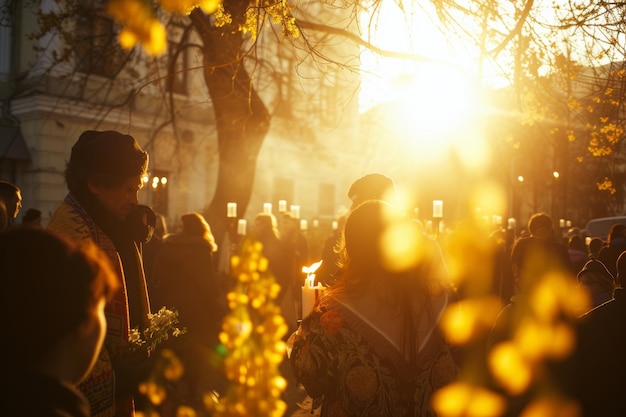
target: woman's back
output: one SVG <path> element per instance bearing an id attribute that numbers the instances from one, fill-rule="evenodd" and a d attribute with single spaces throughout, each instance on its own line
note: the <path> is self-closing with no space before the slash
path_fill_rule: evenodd
<path id="1" fill-rule="evenodd" d="M 431 331 L 414 360 L 408 361 L 391 334 L 395 331 L 381 333 L 377 325 L 339 301 L 329 296 L 304 320 L 292 350 L 291 359 L 297 380 L 302 383 L 314 401 L 314 407 L 322 405 L 321 416 L 339 415 L 356 416 L 434 416 L 429 399 L 436 390 L 453 381 L 458 369 L 450 350 L 436 327 L 431 327 Z"/>
<path id="2" fill-rule="evenodd" d="M 166 235 L 156 257 L 155 266 L 156 287 L 154 293 L 159 308 L 162 304 L 170 308 L 174 308 L 178 311 L 180 324 L 187 327 L 189 331 L 189 336 L 201 340 L 216 339 L 221 316 L 219 299 L 221 295 L 218 290 L 214 261 L 215 244 L 210 237 L 210 228 L 202 216 L 196 213 L 190 213 L 181 216 L 182 228 L 178 233 Z"/>
<path id="3" fill-rule="evenodd" d="M 427 260 L 408 261 L 403 257 L 412 256 L 407 252 L 399 257 L 395 243 L 419 242 L 421 234 L 409 222 L 390 211 L 390 206 L 379 201 L 371 201 L 360 206 L 351 213 L 344 232 L 346 262 L 344 272 L 309 316 L 305 318 L 293 344 L 291 359 L 297 379 L 314 399 L 314 408 L 322 404 L 322 415 L 333 415 L 338 412 L 348 416 L 429 416 L 434 414 L 430 406 L 430 397 L 436 390 L 453 381 L 458 369 L 450 349 L 445 342 L 437 327 L 438 320 L 447 303 L 446 292 L 438 290 L 422 266 Z M 389 240 L 389 235 L 399 231 L 403 237 Z"/>
<path id="4" fill-rule="evenodd" d="M 215 303 L 217 287 L 213 262 L 213 254 L 209 245 L 200 238 L 181 235 L 167 235 L 159 250 L 155 265 L 155 272 L 157 285 L 155 298 L 157 302 L 170 308 L 175 307 L 179 313 L 179 320 L 183 326 L 187 326 L 191 333 L 195 333 L 196 329 L 202 331 L 211 320 L 212 312 L 210 306 Z M 218 320 L 215 316 L 212 320 Z"/>

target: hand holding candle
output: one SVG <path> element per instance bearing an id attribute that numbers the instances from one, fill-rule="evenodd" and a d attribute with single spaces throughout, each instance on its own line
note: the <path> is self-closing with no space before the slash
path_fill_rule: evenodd
<path id="1" fill-rule="evenodd" d="M 315 285 L 315 276 L 314 272 L 320 267 L 323 261 L 321 260 L 309 266 L 305 266 L 302 268 L 302 272 L 308 274 L 302 288 L 302 318 L 308 316 L 313 309 L 321 292 L 325 289 L 321 284 Z"/>

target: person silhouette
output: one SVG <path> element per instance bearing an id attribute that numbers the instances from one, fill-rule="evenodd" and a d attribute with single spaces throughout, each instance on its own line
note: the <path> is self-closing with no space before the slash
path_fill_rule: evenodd
<path id="1" fill-rule="evenodd" d="M 6 382 L 0 392 L 0 414 L 10 416 L 51 416 L 86 417 L 91 415 L 89 402 L 75 386 L 85 378 L 95 364 L 103 343 L 106 329 L 105 306 L 120 286 L 106 256 L 93 244 L 79 246 L 55 233 L 39 228 L 19 228 L 0 234 L 0 274 L 3 290 L 0 294 L 0 324 L 10 339 L 3 347 L 5 358 L 0 368 Z"/>
<path id="2" fill-rule="evenodd" d="M 3 181 L 0 181 L 0 201 L 4 208 L 4 217 L 0 223 L 0 231 L 5 231 L 15 223 L 15 220 L 22 206 L 22 201 L 21 190 L 15 185 L 11 183 Z"/>
<path id="3" fill-rule="evenodd" d="M 65 178 L 69 191 L 61 205 L 55 211 L 47 227 L 77 242 L 92 241 L 106 253 L 117 274 L 122 290 L 106 305 L 108 330 L 105 346 L 91 375 L 80 387 L 88 398 L 92 407 L 92 414 L 106 416 L 114 413 L 117 417 L 132 416 L 134 412 L 134 398 L 137 393 L 139 383 L 149 375 L 151 365 L 146 351 L 139 351 L 132 355 L 127 355 L 124 349 L 128 341 L 131 328 L 137 328 L 141 333 L 149 325 L 148 317 L 150 306 L 140 248 L 150 237 L 157 218 L 149 208 L 138 204 L 138 193 L 143 184 L 142 179 L 148 168 L 148 155 L 132 136 L 113 131 L 88 131 L 82 133 L 72 148 L 65 172 Z"/>
<path id="4" fill-rule="evenodd" d="M 576 344 L 574 350 L 565 363 L 556 368 L 555 375 L 565 395 L 578 401 L 581 408 L 581 417 L 592 417 L 596 416 L 615 417 L 626 415 L 626 403 L 623 398 L 623 394 L 626 390 L 626 381 L 623 376 L 626 372 L 626 363 L 623 359 L 623 352 L 626 345 L 626 320 L 619 319 L 626 316 L 626 289 L 616 287 L 613 299 L 600 305 L 581 316 L 576 324 Z M 617 264 L 618 277 L 626 277 L 626 255 L 620 255 Z M 595 259 L 588 262 L 600 262 Z"/>
<path id="5" fill-rule="evenodd" d="M 428 265 L 423 270 L 418 257 L 407 263 L 406 256 L 386 251 L 393 244 L 381 245 L 388 231 L 402 229 L 405 237 L 410 235 L 415 241 L 425 238 L 417 223 L 398 213 L 392 205 L 380 200 L 369 200 L 358 205 L 348 216 L 344 231 L 344 267 L 341 277 L 326 292 L 290 339 L 291 349 L 290 360 L 297 380 L 313 399 L 313 408 L 322 407 L 320 415 L 381 416 L 432 415 L 430 397 L 438 389 L 454 380 L 458 371 L 451 349 L 446 343 L 438 328 L 438 320 L 448 301 L 448 295 L 444 285 L 426 273 Z"/>

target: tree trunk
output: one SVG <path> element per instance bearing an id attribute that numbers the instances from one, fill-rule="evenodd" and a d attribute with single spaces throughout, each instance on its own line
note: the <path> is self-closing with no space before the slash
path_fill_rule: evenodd
<path id="1" fill-rule="evenodd" d="M 215 193 L 206 213 L 206 217 L 218 242 L 220 243 L 229 226 L 226 215 L 227 202 L 236 202 L 238 215 L 245 213 L 250 200 L 255 175 L 257 159 L 262 145 L 269 128 L 270 114 L 255 90 L 249 75 L 244 66 L 242 48 L 244 41 L 242 32 L 238 30 L 240 20 L 244 18 L 247 2 L 239 0 L 230 1 L 226 0 L 224 4 L 225 10 L 231 13 L 233 23 L 221 28 L 212 27 L 208 18 L 199 8 L 192 11 L 190 17 L 203 42 L 204 64 L 204 76 L 215 112 L 219 155 L 217 185 Z"/>

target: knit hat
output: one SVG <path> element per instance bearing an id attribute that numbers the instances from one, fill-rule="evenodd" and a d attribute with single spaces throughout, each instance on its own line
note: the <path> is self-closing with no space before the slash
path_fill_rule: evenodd
<path id="1" fill-rule="evenodd" d="M 614 285 L 614 278 L 613 276 L 602 262 L 596 259 L 592 259 L 587 261 L 577 276 L 578 281 L 580 281 L 583 274 L 591 274 L 595 277 L 600 279 L 604 282 L 597 282 L 605 285 Z"/>
<path id="2" fill-rule="evenodd" d="M 348 196 L 353 203 L 353 207 L 367 200 L 385 200 L 394 204 L 393 198 L 395 198 L 395 187 L 393 181 L 388 177 L 379 173 L 371 173 L 360 178 L 353 182 L 348 191 Z"/>
<path id="3" fill-rule="evenodd" d="M 135 139 L 131 136 L 122 134 L 116 131 L 88 131 L 83 132 L 72 149 L 68 167 L 81 171 L 90 175 L 101 175 L 125 178 L 143 174 L 147 170 L 148 160 L 148 153 L 143 151 Z"/>

